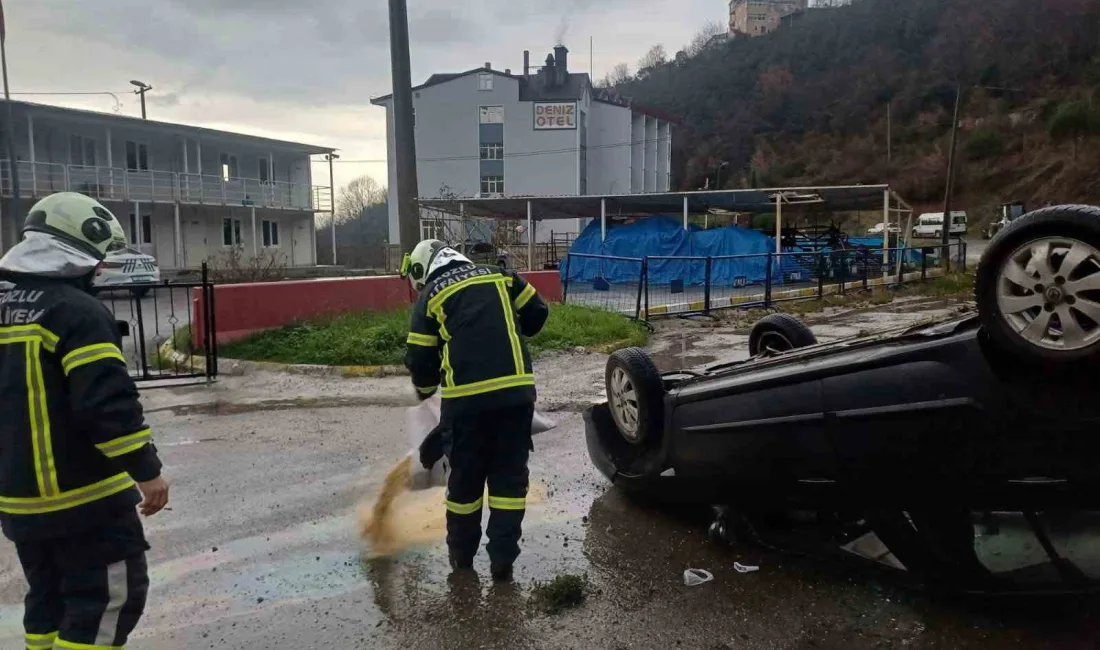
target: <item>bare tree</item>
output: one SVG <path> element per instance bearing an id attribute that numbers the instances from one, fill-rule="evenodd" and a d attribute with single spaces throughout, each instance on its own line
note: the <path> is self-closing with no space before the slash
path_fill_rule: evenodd
<path id="1" fill-rule="evenodd" d="M 639 72 L 653 68 L 657 66 L 665 64 L 668 60 L 668 56 L 663 44 L 658 44 L 651 47 L 647 53 L 639 60 L 638 64 Z"/>
<path id="2" fill-rule="evenodd" d="M 692 39 L 689 45 L 684 48 L 687 56 L 692 57 L 696 56 L 704 50 L 712 41 L 716 37 L 720 35 L 725 35 L 728 31 L 728 27 L 721 22 L 714 20 L 704 24 Z"/>
<path id="3" fill-rule="evenodd" d="M 615 65 L 611 72 L 602 79 L 596 86 L 606 88 L 612 88 L 620 86 L 630 80 L 631 76 L 629 66 L 625 63 L 620 63 Z"/>
<path id="4" fill-rule="evenodd" d="M 336 218 L 338 223 L 345 223 L 362 218 L 369 207 L 386 201 L 386 190 L 377 183 L 372 177 L 365 175 L 354 179 L 346 186 L 340 189 L 337 201 Z"/>

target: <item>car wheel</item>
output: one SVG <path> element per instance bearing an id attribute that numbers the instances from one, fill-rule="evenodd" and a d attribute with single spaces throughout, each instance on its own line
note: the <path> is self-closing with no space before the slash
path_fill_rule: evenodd
<path id="1" fill-rule="evenodd" d="M 934 238 L 937 240 L 942 240 L 942 231 L 936 231 L 934 234 Z"/>
<path id="2" fill-rule="evenodd" d="M 608 359 L 605 375 L 608 402 L 613 419 L 624 440 L 631 445 L 641 445 L 651 437 L 658 434 L 663 423 L 664 392 L 659 372 L 648 354 L 639 348 L 627 348 L 613 353 Z"/>
<path id="3" fill-rule="evenodd" d="M 749 352 L 754 357 L 763 354 L 771 354 L 817 344 L 817 340 L 810 328 L 796 318 L 787 314 L 778 313 L 767 316 L 756 323 L 751 330 L 749 340 Z"/>
<path id="4" fill-rule="evenodd" d="M 1004 350 L 1023 360 L 1049 365 L 1095 361 L 1100 353 L 1100 207 L 1065 205 L 1041 209 L 1019 218 L 994 237 L 981 259 L 976 280 L 976 293 L 982 325 L 994 343 Z"/>

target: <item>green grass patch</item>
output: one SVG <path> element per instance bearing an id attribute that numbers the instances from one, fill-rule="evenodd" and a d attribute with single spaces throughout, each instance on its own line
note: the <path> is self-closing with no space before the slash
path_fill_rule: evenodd
<path id="1" fill-rule="evenodd" d="M 409 317 L 405 310 L 385 312 L 363 312 L 320 319 L 259 333 L 241 341 L 221 346 L 218 353 L 227 358 L 295 364 L 310 364 L 348 366 L 403 365 Z M 617 314 L 575 306 L 555 304 L 551 306 L 550 317 L 542 332 L 528 342 L 533 355 L 555 350 L 600 346 L 623 347 L 646 344 L 647 331 L 643 325 L 631 321 Z"/>
<path id="2" fill-rule="evenodd" d="M 556 614 L 562 611 L 579 606 L 584 602 L 588 591 L 588 575 L 562 574 L 547 582 L 536 583 L 532 591 L 535 603 L 545 611 L 551 614 Z"/>

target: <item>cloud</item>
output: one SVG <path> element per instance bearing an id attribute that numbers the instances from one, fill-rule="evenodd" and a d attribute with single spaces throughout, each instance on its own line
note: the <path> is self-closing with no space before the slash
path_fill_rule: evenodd
<path id="1" fill-rule="evenodd" d="M 133 115 L 140 109 L 127 80 L 139 78 L 155 86 L 147 96 L 151 117 L 243 131 L 341 148 L 344 159 L 382 159 L 386 158 L 384 112 L 367 100 L 391 92 L 387 2 L 378 0 L 19 0 L 6 3 L 8 59 L 13 91 L 113 91 L 120 97 L 122 112 Z M 414 83 L 422 83 L 431 73 L 466 70 L 490 60 L 497 69 L 522 67 L 522 50 L 529 49 L 536 66 L 556 43 L 555 32 L 561 31 L 573 52 L 574 70 L 588 70 L 588 35 L 596 36 L 595 69 L 599 77 L 619 62 L 635 62 L 653 43 L 664 42 L 672 51 L 709 19 L 722 19 L 725 4 L 714 0 L 572 0 L 549 2 L 542 0 L 414 0 L 408 9 Z M 107 96 L 47 98 L 50 102 L 109 111 L 115 103 Z M 338 181 L 366 171 L 384 180 L 385 165 L 337 165 Z"/>

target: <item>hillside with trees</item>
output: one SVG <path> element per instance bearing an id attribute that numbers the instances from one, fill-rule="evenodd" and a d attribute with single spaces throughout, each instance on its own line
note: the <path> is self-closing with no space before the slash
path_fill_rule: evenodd
<path id="1" fill-rule="evenodd" d="M 725 188 L 890 182 L 916 207 L 932 207 L 943 201 L 951 124 L 957 89 L 962 90 L 955 203 L 984 220 L 1001 201 L 1024 200 L 1031 206 L 1072 201 L 1100 203 L 1100 1 L 1082 0 L 858 0 L 846 6 L 816 8 L 786 20 L 777 32 L 758 38 L 716 38 L 710 25 L 688 46 L 670 58 L 662 45 L 652 48 L 633 75 L 621 65 L 604 82 L 619 94 L 679 116 L 683 122 L 674 135 L 674 180 L 682 190 L 714 186 L 720 165 Z"/>

